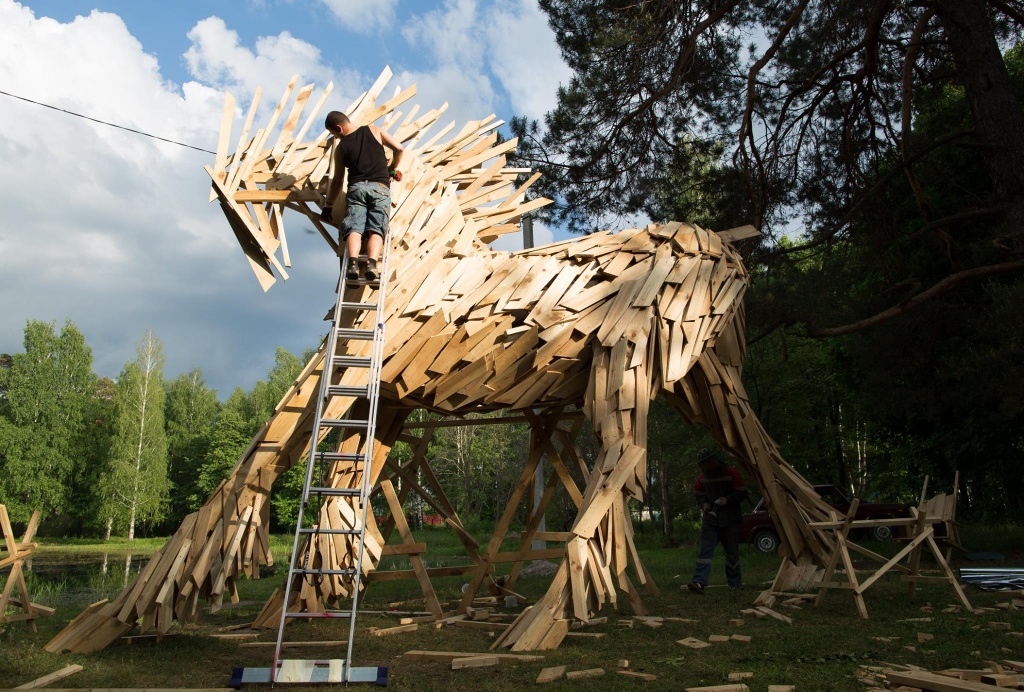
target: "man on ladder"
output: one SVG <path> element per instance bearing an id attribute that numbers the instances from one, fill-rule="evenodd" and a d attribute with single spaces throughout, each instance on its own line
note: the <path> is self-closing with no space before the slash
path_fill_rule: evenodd
<path id="1" fill-rule="evenodd" d="M 402 180 L 398 168 L 403 152 L 403 146 L 384 130 L 372 124 L 356 127 L 345 114 L 339 111 L 331 111 L 326 118 L 324 127 L 338 138 L 335 150 L 335 171 L 330 183 L 322 216 L 325 221 L 333 222 L 334 206 L 348 172 L 347 209 L 341 225 L 341 234 L 346 244 L 349 258 L 346 275 L 349 280 L 359 280 L 358 257 L 365 232 L 367 263 L 364 274 L 366 281 L 376 281 L 379 275 L 377 264 L 388 228 L 390 209 L 390 179 Z M 394 155 L 389 168 L 384 147 L 390 148 Z"/>

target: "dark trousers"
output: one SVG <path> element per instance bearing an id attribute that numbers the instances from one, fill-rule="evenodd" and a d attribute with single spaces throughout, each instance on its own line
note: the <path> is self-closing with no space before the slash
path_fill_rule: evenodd
<path id="1" fill-rule="evenodd" d="M 720 542 L 725 550 L 726 560 L 726 574 L 727 582 L 730 587 L 736 588 L 741 585 L 741 578 L 739 552 L 738 526 L 720 527 L 704 522 L 701 527 L 699 552 L 694 571 L 693 581 L 705 585 L 709 583 L 712 564 L 712 558 L 716 545 Z"/>

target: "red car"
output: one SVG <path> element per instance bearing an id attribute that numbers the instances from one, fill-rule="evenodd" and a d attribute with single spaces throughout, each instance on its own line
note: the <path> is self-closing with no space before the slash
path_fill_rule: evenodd
<path id="1" fill-rule="evenodd" d="M 767 509 L 765 499 L 762 498 L 751 513 L 745 514 L 739 533 L 740 541 L 752 543 L 756 551 L 763 553 L 774 553 L 780 544 L 779 534 Z M 909 517 L 911 505 L 904 504 L 864 503 L 859 504 L 855 519 L 859 520 Z M 814 490 L 827 502 L 834 507 L 841 516 L 845 516 L 850 506 L 850 501 L 835 485 L 815 485 Z M 894 527 L 880 526 L 869 529 L 868 537 L 880 541 L 890 540 L 893 536 Z"/>

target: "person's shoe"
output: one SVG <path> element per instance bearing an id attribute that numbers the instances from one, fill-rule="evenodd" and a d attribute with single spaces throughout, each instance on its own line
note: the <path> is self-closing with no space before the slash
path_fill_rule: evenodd
<path id="1" fill-rule="evenodd" d="M 738 585 L 729 585 L 729 588 L 734 591 L 742 591 L 743 588 L 742 585 L 736 584 Z"/>
<path id="2" fill-rule="evenodd" d="M 351 281 L 357 281 L 359 278 L 359 269 L 358 264 L 356 259 L 350 259 L 348 265 L 346 273 L 346 278 Z"/>
<path id="3" fill-rule="evenodd" d="M 376 260 L 369 259 L 364 273 L 365 279 L 370 282 L 377 281 L 379 277 Z"/>
<path id="4" fill-rule="evenodd" d="M 705 591 L 705 586 L 702 584 L 696 581 L 688 583 L 687 587 L 691 592 L 703 595 Z"/>

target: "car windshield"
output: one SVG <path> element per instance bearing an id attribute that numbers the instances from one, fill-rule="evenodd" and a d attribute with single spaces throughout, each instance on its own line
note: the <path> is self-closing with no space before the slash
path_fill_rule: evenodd
<path id="1" fill-rule="evenodd" d="M 823 485 L 821 486 L 815 486 L 815 489 L 823 499 L 831 505 L 836 506 L 844 505 L 848 506 L 850 503 L 849 499 L 834 485 Z"/>

